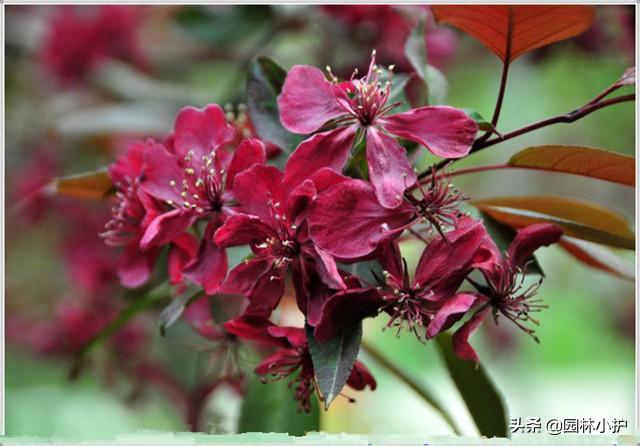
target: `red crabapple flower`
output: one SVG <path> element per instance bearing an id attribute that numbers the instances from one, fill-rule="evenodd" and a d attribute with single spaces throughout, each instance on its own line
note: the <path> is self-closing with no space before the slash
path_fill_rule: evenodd
<path id="1" fill-rule="evenodd" d="M 558 241 L 563 233 L 557 225 L 541 223 L 528 226 L 520 230 L 505 254 L 503 255 L 490 237 L 486 235 L 483 248 L 487 254 L 487 259 L 478 263 L 477 267 L 483 274 L 486 284 L 479 284 L 470 278 L 466 279 L 475 286 L 479 293 L 467 293 L 454 297 L 442 307 L 428 328 L 427 336 L 432 337 L 449 328 L 452 320 L 457 320 L 474 306 L 479 306 L 473 316 L 456 331 L 453 337 L 454 350 L 461 358 L 478 361 L 477 354 L 467 340 L 491 311 L 497 324 L 500 314 L 510 320 L 518 327 L 538 342 L 533 329 L 526 326 L 525 323 L 539 324 L 530 314 L 546 308 L 541 299 L 534 298 L 543 278 L 528 286 L 524 284 L 526 266 L 534 251 L 543 246 L 548 246 Z"/>
<path id="2" fill-rule="evenodd" d="M 241 212 L 228 218 L 225 223 L 215 234 L 215 243 L 222 248 L 249 244 L 255 255 L 230 271 L 221 288 L 224 293 L 246 296 L 250 301 L 246 313 L 268 318 L 279 302 L 284 292 L 286 273 L 291 270 L 299 308 L 307 315 L 309 323 L 313 325 L 321 304 L 331 289 L 344 289 L 345 284 L 333 258 L 320 248 L 314 245 L 309 238 L 306 217 L 309 203 L 326 188 L 347 178 L 327 168 L 316 170 L 311 177 L 299 183 L 285 182 L 287 174 L 272 166 L 256 165 L 237 176 L 234 191 Z"/>
<path id="3" fill-rule="evenodd" d="M 120 5 L 106 5 L 81 7 L 65 5 L 59 8 L 51 17 L 41 50 L 41 60 L 46 69 L 60 81 L 67 84 L 80 81 L 94 68 L 100 63 L 109 58 L 127 61 L 141 66 L 145 62 L 139 45 L 138 34 L 142 12 L 141 7 Z"/>
<path id="4" fill-rule="evenodd" d="M 126 151 L 110 166 L 108 171 L 115 189 L 115 202 L 112 208 L 112 217 L 106 224 L 101 236 L 109 246 L 124 248 L 117 263 L 117 271 L 121 284 L 126 287 L 133 288 L 140 286 L 148 281 L 155 263 L 161 251 L 160 247 L 140 249 L 140 243 L 148 225 L 161 211 L 161 205 L 139 187 L 144 164 L 144 153 L 148 144 L 138 141 L 133 141 L 127 146 Z M 182 280 L 181 274 L 185 264 L 195 255 L 197 243 L 191 234 L 178 234 L 172 239 L 168 259 L 170 281 L 175 284 Z"/>
<path id="5" fill-rule="evenodd" d="M 185 277 L 202 286 L 207 294 L 214 294 L 225 275 L 227 266 L 226 253 L 213 242 L 213 234 L 229 215 L 236 213 L 235 181 L 237 176 L 255 164 L 263 164 L 266 159 L 264 144 L 256 139 L 244 139 L 231 154 L 226 146 L 235 137 L 235 129 L 226 121 L 224 111 L 217 105 L 210 105 L 201 110 L 191 107 L 184 107 L 177 116 L 173 135 L 166 144 L 150 144 L 145 151 L 143 177 L 140 186 L 143 191 L 158 201 L 162 206 L 161 211 L 150 221 L 140 242 L 140 247 L 145 250 L 164 245 L 173 240 L 199 221 L 206 221 L 204 235 L 195 259 L 186 266 Z"/>
<path id="6" fill-rule="evenodd" d="M 311 408 L 311 394 L 317 392 L 313 364 L 304 328 L 278 326 L 265 319 L 253 316 L 242 316 L 224 323 L 224 327 L 228 332 L 248 341 L 253 341 L 263 345 L 278 348 L 275 352 L 262 361 L 255 369 L 256 373 L 260 375 L 271 376 L 274 380 L 291 378 L 289 385 L 291 387 L 295 386 L 295 399 L 299 404 L 300 409 L 309 412 Z M 376 387 L 376 381 L 365 366 L 357 360 L 347 381 L 347 385 L 355 390 L 364 390 L 367 386 L 374 391 Z"/>
<path id="7" fill-rule="evenodd" d="M 408 139 L 419 143 L 438 156 L 446 158 L 459 158 L 469 153 L 477 131 L 477 124 L 462 110 L 447 106 L 427 106 L 396 114 L 389 113 L 401 103 L 387 104 L 392 87 L 390 82 L 380 83 L 379 76 L 381 72 L 375 63 L 375 50 L 367 74 L 361 78 L 356 78 L 356 71 L 349 81 L 339 82 L 328 70 L 332 79 L 328 81 L 320 69 L 304 65 L 294 66 L 288 73 L 278 100 L 281 122 L 286 129 L 294 133 L 305 134 L 314 132 L 330 124 L 337 128 L 316 134 L 299 145 L 288 161 L 287 166 L 296 166 L 290 171 L 301 172 L 303 166 L 330 167 L 340 172 L 347 160 L 354 142 L 365 141 L 369 177 L 379 201 L 385 208 L 394 208 L 402 204 L 404 191 L 416 182 L 417 177 L 407 158 L 405 150 L 392 136 Z"/>
<path id="8" fill-rule="evenodd" d="M 384 269 L 382 278 L 378 278 L 376 292 L 362 293 L 350 295 L 335 295 L 328 299 L 323 307 L 320 321 L 316 326 L 315 337 L 320 341 L 329 339 L 342 330 L 345 324 L 368 317 L 372 317 L 381 312 L 386 312 L 390 317 L 387 327 L 397 327 L 399 332 L 404 325 L 420 339 L 423 335 L 418 331 L 427 327 L 442 307 L 452 300 L 459 299 L 467 293 L 457 293 L 460 286 L 476 263 L 487 258 L 487 253 L 482 248 L 487 233 L 481 222 L 467 218 L 460 221 L 459 228 L 448 233 L 446 239 L 437 236 L 431 241 L 423 252 L 416 267 L 414 279 L 410 279 L 406 263 L 401 256 L 396 241 L 385 243 L 380 252 L 379 259 Z"/>
<path id="9" fill-rule="evenodd" d="M 419 222 L 427 223 L 442 236 L 446 238 L 443 229 L 455 227 L 462 214 L 458 207 L 466 197 L 448 182 L 445 176 L 433 172 L 430 182 L 418 186 L 415 191 L 404 191 L 403 200 L 397 208 L 389 209 L 380 205 L 371 183 L 355 179 L 342 182 L 330 188 L 316 199 L 312 205 L 309 217 L 309 231 L 311 239 L 320 247 L 336 257 L 347 260 L 358 259 L 371 253 L 383 242 L 397 237 L 407 228 Z"/>
<path id="10" fill-rule="evenodd" d="M 429 7 L 425 5 L 376 5 L 353 4 L 349 5 L 321 5 L 322 10 L 330 15 L 338 21 L 343 22 L 359 41 L 376 48 L 381 59 L 390 61 L 396 60 L 403 72 L 411 70 L 411 66 L 404 52 L 404 45 L 415 22 L 425 10 L 429 11 Z M 425 42 L 428 49 L 429 63 L 441 69 L 455 52 L 457 44 L 455 32 L 445 28 L 428 26 L 425 35 Z"/>

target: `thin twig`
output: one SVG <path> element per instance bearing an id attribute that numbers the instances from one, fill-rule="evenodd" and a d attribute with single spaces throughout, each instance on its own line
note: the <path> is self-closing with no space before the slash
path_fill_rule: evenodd
<path id="1" fill-rule="evenodd" d="M 548 126 L 559 123 L 571 123 L 580 119 L 602 108 L 620 103 L 631 101 L 635 101 L 635 94 L 628 94 L 595 103 L 587 103 L 582 107 L 567 113 L 542 120 L 489 140 L 485 141 L 477 140 L 473 145 L 470 153 L 474 153 L 499 143 Z M 435 171 L 440 170 L 455 160 L 445 159 L 435 165 Z M 417 178 L 421 179 L 427 176 L 433 171 L 429 168 L 419 174 Z"/>

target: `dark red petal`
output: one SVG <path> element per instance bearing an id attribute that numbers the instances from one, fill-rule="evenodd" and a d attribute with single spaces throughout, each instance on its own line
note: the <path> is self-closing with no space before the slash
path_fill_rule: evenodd
<path id="1" fill-rule="evenodd" d="M 288 130 L 294 133 L 307 134 L 315 131 L 328 121 L 346 112 L 337 102 L 333 92 L 333 86 L 325 77 L 322 71 L 315 67 L 303 65 L 296 65 L 291 68 L 287 74 L 278 102 L 281 123 Z"/>
<path id="2" fill-rule="evenodd" d="M 154 265 L 157 258 L 160 253 L 158 249 L 152 249 L 142 252 L 137 243 L 131 243 L 126 247 L 119 260 L 117 273 L 120 281 L 123 286 L 129 288 L 135 288 L 140 286 L 147 282 L 151 274 Z"/>
<path id="3" fill-rule="evenodd" d="M 464 315 L 467 311 L 471 309 L 478 299 L 476 295 L 468 293 L 459 293 L 446 300 L 428 325 L 426 333 L 427 337 L 431 338 L 446 330 Z"/>
<path id="4" fill-rule="evenodd" d="M 175 122 L 174 139 L 174 147 L 179 158 L 183 158 L 191 151 L 193 151 L 193 159 L 200 160 L 203 155 L 208 155 L 220 145 L 229 141 L 233 138 L 235 132 L 233 127 L 227 122 L 223 109 L 216 104 L 206 106 L 203 110 L 188 106 L 184 108 L 179 112 Z"/>
<path id="5" fill-rule="evenodd" d="M 251 301 L 245 312 L 247 314 L 268 318 L 279 302 L 284 292 L 284 272 L 275 267 L 271 258 L 257 257 L 241 263 L 231 270 L 221 286 L 219 291 L 223 293 L 245 296 Z"/>
<path id="6" fill-rule="evenodd" d="M 172 240 L 172 245 L 167 258 L 170 283 L 175 284 L 182 282 L 184 267 L 191 261 L 192 261 L 198 250 L 198 241 L 195 236 L 189 233 L 184 233 Z"/>
<path id="7" fill-rule="evenodd" d="M 264 164 L 266 161 L 266 152 L 264 144 L 258 139 L 253 138 L 251 139 L 245 139 L 237 148 L 234 153 L 227 171 L 226 178 L 226 190 L 232 190 L 236 175 L 243 171 L 247 170 L 255 164 Z"/>
<path id="8" fill-rule="evenodd" d="M 315 327 L 320 318 L 322 308 L 327 299 L 332 293 L 328 286 L 324 283 L 319 274 L 314 263 L 303 259 L 299 259 L 292 264 L 292 274 L 296 297 L 296 301 L 300 310 L 305 314 L 307 323 Z"/>
<path id="9" fill-rule="evenodd" d="M 342 171 L 352 147 L 356 129 L 352 127 L 341 127 L 334 130 L 316 134 L 299 145 L 287 161 L 284 176 L 285 189 L 291 190 L 320 169 L 328 167 L 338 172 Z"/>
<path id="10" fill-rule="evenodd" d="M 461 358 L 478 362 L 478 358 L 476 353 L 472 346 L 469 343 L 469 338 L 480 325 L 492 308 L 487 307 L 475 314 L 455 332 L 452 338 L 453 348 L 456 354 Z"/>
<path id="11" fill-rule="evenodd" d="M 133 181 L 141 175 L 144 162 L 144 155 L 147 145 L 141 141 L 133 141 L 127 145 L 125 154 L 118 157 L 116 161 L 109 167 L 108 171 L 111 179 L 114 184 L 120 183 L 123 185 Z"/>
<path id="12" fill-rule="evenodd" d="M 449 232 L 445 234 L 446 240 L 440 237 L 434 238 L 423 252 L 416 268 L 415 282 L 416 286 L 422 286 L 429 283 L 432 290 L 437 289 L 451 291 L 455 291 L 470 269 L 477 252 L 483 241 L 486 234 L 484 227 L 480 221 L 475 221 L 474 223 Z"/>
<path id="13" fill-rule="evenodd" d="M 290 224 L 300 225 L 306 217 L 309 205 L 318 193 L 312 180 L 306 180 L 294 188 L 289 194 L 286 201 L 286 215 Z"/>
<path id="14" fill-rule="evenodd" d="M 309 217 L 310 238 L 319 246 L 333 256 L 343 259 L 353 259 L 362 257 L 374 251 L 380 242 L 390 239 L 398 235 L 404 228 L 414 220 L 413 209 L 407 206 L 402 206 L 393 210 L 384 208 L 379 204 L 372 186 L 368 182 L 357 180 L 350 180 L 339 183 L 328 189 L 315 200 L 311 206 Z"/>
<path id="15" fill-rule="evenodd" d="M 285 272 L 278 268 L 273 268 L 269 273 L 262 276 L 257 280 L 249 296 L 247 296 L 250 301 L 245 311 L 248 314 L 256 315 L 264 317 L 270 317 L 272 312 L 278 305 L 284 293 L 285 285 Z"/>
<path id="16" fill-rule="evenodd" d="M 272 373 L 274 369 L 280 366 L 284 366 L 288 367 L 297 366 L 297 362 L 299 355 L 296 349 L 289 349 L 285 348 L 276 351 L 262 361 L 255 369 L 255 373 L 262 375 L 267 375 Z M 292 360 L 296 360 L 296 364 L 292 364 Z"/>
<path id="17" fill-rule="evenodd" d="M 269 273 L 273 265 L 273 260 L 263 257 L 255 257 L 242 262 L 232 269 L 227 277 L 224 281 L 221 288 L 221 292 L 228 294 L 238 295 L 248 297 L 251 293 L 259 278 Z"/>
<path id="18" fill-rule="evenodd" d="M 345 181 L 350 179 L 350 178 L 341 174 L 330 168 L 322 168 L 317 171 L 311 175 L 309 179 L 313 182 L 317 193 L 319 194 L 323 192 L 330 187 L 341 182 Z"/>
<path id="19" fill-rule="evenodd" d="M 211 304 L 207 295 L 197 299 L 184 310 L 184 319 L 194 330 L 204 337 L 214 340 L 224 339 L 225 331 L 213 321 L 211 310 Z"/>
<path id="20" fill-rule="evenodd" d="M 179 188 L 184 177 L 184 173 L 174 155 L 168 152 L 164 146 L 160 144 L 151 144 L 146 147 L 144 157 L 145 161 L 143 178 L 141 182 L 141 189 L 154 198 L 163 201 L 171 201 L 175 203 L 181 203 L 184 201 L 180 195 L 181 189 Z"/>
<path id="21" fill-rule="evenodd" d="M 405 149 L 399 145 L 395 139 L 370 127 L 367 132 L 367 142 L 366 153 L 370 180 L 375 189 L 378 200 L 384 207 L 392 209 L 397 207 L 402 203 L 405 190 L 416 182 L 417 177 L 407 158 Z"/>
<path id="22" fill-rule="evenodd" d="M 377 385 L 375 379 L 364 364 L 359 361 L 356 361 L 349 377 L 347 381 L 347 385 L 355 390 L 364 390 L 368 386 L 372 391 L 376 389 Z"/>
<path id="23" fill-rule="evenodd" d="M 216 245 L 209 237 L 205 236 L 202 241 L 195 259 L 184 272 L 184 276 L 196 284 L 201 286 L 207 295 L 212 295 L 216 293 L 227 272 L 227 258 L 225 250 Z"/>
<path id="24" fill-rule="evenodd" d="M 234 193 L 241 205 L 244 212 L 260 217 L 265 222 L 275 223 L 273 216 L 274 210 L 278 207 L 283 212 L 284 200 L 285 198 L 282 189 L 282 179 L 283 175 L 281 171 L 275 167 L 266 165 L 255 165 L 236 176 L 234 187 Z"/>
<path id="25" fill-rule="evenodd" d="M 314 245 L 309 251 L 315 260 L 315 266 L 318 273 L 323 282 L 332 289 L 341 289 L 345 288 L 345 284 L 339 272 L 335 259 L 329 254 L 319 247 Z"/>
<path id="26" fill-rule="evenodd" d="M 267 331 L 273 336 L 277 338 L 286 338 L 289 344 L 294 347 L 303 347 L 307 345 L 307 340 L 305 330 L 301 328 L 297 327 L 285 327 L 274 325 L 267 327 Z"/>
<path id="27" fill-rule="evenodd" d="M 288 343 L 271 335 L 267 329 L 274 325 L 268 319 L 255 316 L 244 315 L 228 321 L 223 324 L 226 331 L 244 340 L 255 341 L 263 344 L 282 347 L 287 347 Z"/>
<path id="28" fill-rule="evenodd" d="M 563 231 L 560 227 L 554 224 L 541 223 L 528 226 L 519 230 L 516 236 L 512 242 L 508 250 L 509 259 L 512 265 L 523 267 L 537 249 L 543 246 L 548 246 L 558 241 L 562 235 Z"/>
<path id="29" fill-rule="evenodd" d="M 257 243 L 261 243 L 268 238 L 276 235 L 272 228 L 263 223 L 258 217 L 242 214 L 237 214 L 229 217 L 225 222 L 215 233 L 214 239 L 216 244 L 222 248 L 233 246 Z"/>
<path id="30" fill-rule="evenodd" d="M 179 209 L 176 209 L 160 215 L 153 220 L 146 229 L 140 243 L 140 247 L 144 250 L 152 247 L 165 245 L 188 229 L 193 223 L 196 217 Z"/>
<path id="31" fill-rule="evenodd" d="M 335 293 L 327 299 L 322 308 L 319 321 L 315 326 L 315 330 L 314 335 L 319 342 L 325 342 L 337 335 L 346 327 L 350 324 L 356 324 L 361 322 L 365 317 L 375 317 L 378 313 L 378 309 L 386 303 L 377 290 L 373 288 L 362 288 L 360 289 L 346 290 Z"/>
<path id="32" fill-rule="evenodd" d="M 390 274 L 387 279 L 387 283 L 394 288 L 401 288 L 402 286 L 404 275 L 404 269 L 401 255 L 398 244 L 396 240 L 381 243 L 379 260 L 384 270 Z"/>
<path id="33" fill-rule="evenodd" d="M 475 122 L 462 110 L 447 106 L 427 106 L 385 117 L 382 121 L 382 126 L 389 132 L 399 137 L 415 141 L 421 144 L 434 154 L 444 158 L 459 158 L 468 154 L 475 138 L 478 128 Z"/>

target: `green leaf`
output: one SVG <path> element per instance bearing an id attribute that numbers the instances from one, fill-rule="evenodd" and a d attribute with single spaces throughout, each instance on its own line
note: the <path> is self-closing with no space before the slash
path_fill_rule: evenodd
<path id="1" fill-rule="evenodd" d="M 326 342 L 320 343 L 315 340 L 312 327 L 306 326 L 306 332 L 317 381 L 319 389 L 323 397 L 325 410 L 327 410 L 330 404 L 341 391 L 349 377 L 359 352 L 362 335 L 362 323 L 358 323 L 346 328 L 338 335 Z"/>
<path id="2" fill-rule="evenodd" d="M 418 77 L 423 80 L 424 88 L 424 96 L 421 102 L 428 104 L 441 104 L 446 103 L 448 91 L 448 84 L 446 78 L 442 72 L 433 66 L 428 64 L 428 50 L 426 46 L 425 31 L 425 20 L 423 16 L 416 24 L 410 34 L 405 43 L 404 50 L 406 56 Z"/>
<path id="3" fill-rule="evenodd" d="M 463 108 L 463 110 L 471 119 L 475 121 L 478 126 L 479 130 L 486 131 L 502 136 L 492 124 L 483 117 L 480 113 L 473 109 Z"/>
<path id="4" fill-rule="evenodd" d="M 422 80 L 426 81 L 427 77 L 426 69 L 428 62 L 425 35 L 425 21 L 423 16 L 415 25 L 405 43 L 404 50 L 406 56 L 416 73 Z"/>
<path id="5" fill-rule="evenodd" d="M 448 93 L 448 83 L 444 74 L 432 65 L 427 65 L 426 70 L 426 76 L 425 83 L 427 87 L 428 99 L 428 104 L 446 104 Z"/>
<path id="6" fill-rule="evenodd" d="M 263 383 L 257 375 L 253 374 L 250 378 L 242 405 L 238 429 L 238 433 L 255 432 L 267 433 L 271 432 L 286 433 L 290 435 L 301 436 L 310 431 L 319 431 L 320 417 L 317 399 L 311 399 L 312 409 L 309 413 L 298 411 L 297 403 L 294 399 L 294 389 L 289 387 L 287 380 L 281 380 Z"/>
<path id="7" fill-rule="evenodd" d="M 161 311 L 158 320 L 158 324 L 161 336 L 165 335 L 167 329 L 175 323 L 180 317 L 184 311 L 200 294 L 202 290 L 194 286 L 190 286 L 184 293 L 172 299 L 171 303 Z"/>
<path id="8" fill-rule="evenodd" d="M 214 48 L 219 51 L 231 53 L 234 47 L 239 47 L 238 43 L 252 37 L 273 25 L 274 21 L 273 7 L 269 5 L 236 5 L 231 8 L 210 8 L 204 5 L 186 5 L 178 10 L 175 15 L 176 21 L 184 30 L 200 40 L 215 44 Z"/>
<path id="9" fill-rule="evenodd" d="M 389 78 L 392 83 L 390 92 L 389 97 L 387 101 L 390 104 L 396 102 L 405 102 L 407 101 L 404 89 L 405 89 L 411 77 L 410 75 L 400 73 L 396 73 L 398 74 L 389 75 Z"/>
<path id="10" fill-rule="evenodd" d="M 263 56 L 257 56 L 250 64 L 246 90 L 247 102 L 250 117 L 259 137 L 277 145 L 287 152 L 291 152 L 293 148 L 301 138 L 287 131 L 280 123 L 277 98 L 282 88 L 286 75 L 286 71 L 271 59 Z"/>
<path id="11" fill-rule="evenodd" d="M 507 421 L 507 411 L 501 395 L 487 374 L 482 365 L 477 365 L 472 361 L 463 360 L 457 357 L 453 350 L 451 336 L 445 333 L 440 335 L 436 338 L 449 373 L 453 381 L 460 393 L 481 435 L 489 437 L 509 437 Z"/>

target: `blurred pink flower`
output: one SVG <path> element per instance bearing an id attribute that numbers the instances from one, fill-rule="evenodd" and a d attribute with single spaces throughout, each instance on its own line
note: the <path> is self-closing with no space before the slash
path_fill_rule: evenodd
<path id="1" fill-rule="evenodd" d="M 404 45 L 421 10 L 426 12 L 430 16 L 429 7 L 424 5 L 407 5 L 401 6 L 380 4 L 382 5 L 321 5 L 322 9 L 337 20 L 348 26 L 351 35 L 362 42 L 365 47 L 377 49 L 381 63 L 387 64 L 396 64 L 401 71 L 411 71 L 411 66 L 404 52 Z M 435 27 L 432 20 L 428 20 L 427 30 L 425 34 L 425 41 L 428 51 L 429 64 L 442 69 L 455 52 L 457 45 L 456 34 L 449 29 Z"/>
<path id="2" fill-rule="evenodd" d="M 101 62 L 109 58 L 118 59 L 140 65 L 145 63 L 138 39 L 138 32 L 142 15 L 142 8 L 138 6 L 112 5 L 88 6 L 83 7 L 64 5 L 56 7 L 51 17 L 41 50 L 41 60 L 46 70 L 64 84 L 70 84 L 83 80 L 87 74 Z"/>

